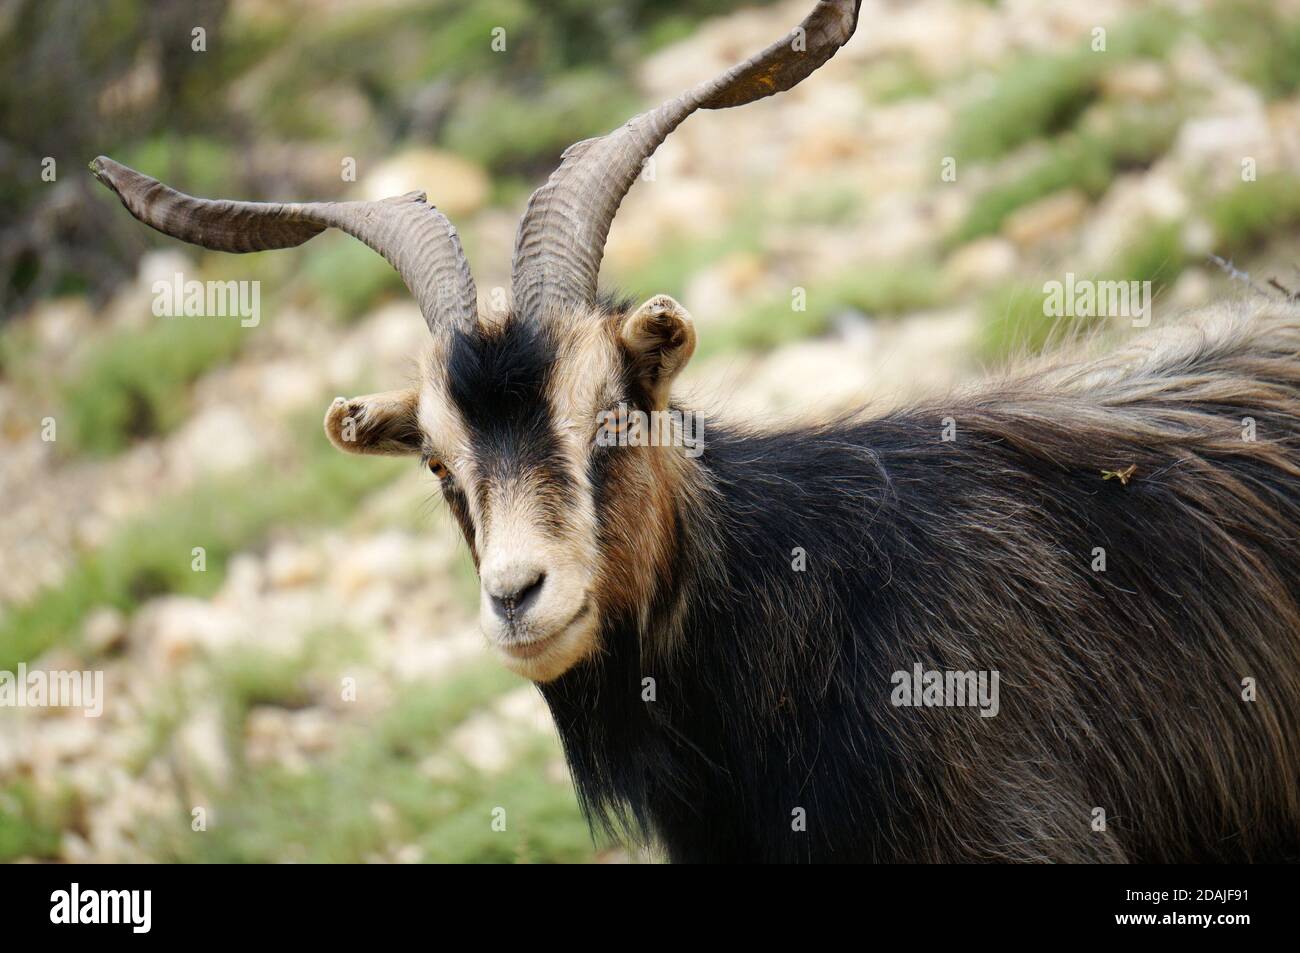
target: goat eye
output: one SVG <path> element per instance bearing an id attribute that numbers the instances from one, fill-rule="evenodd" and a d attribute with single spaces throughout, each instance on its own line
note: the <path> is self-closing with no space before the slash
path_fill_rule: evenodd
<path id="1" fill-rule="evenodd" d="M 439 461 L 431 458 L 428 463 L 428 467 L 431 473 L 440 480 L 447 478 L 449 475 L 449 470 Z"/>

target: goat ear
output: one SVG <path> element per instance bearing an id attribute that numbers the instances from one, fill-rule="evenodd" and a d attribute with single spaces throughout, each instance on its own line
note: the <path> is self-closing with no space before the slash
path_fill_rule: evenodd
<path id="1" fill-rule="evenodd" d="M 657 295 L 644 303 L 625 320 L 620 330 L 621 342 L 631 361 L 633 370 L 653 401 L 653 409 L 662 410 L 667 406 L 672 382 L 693 354 L 696 344 L 696 336 L 691 316 L 678 302 L 668 295 Z"/>
<path id="2" fill-rule="evenodd" d="M 324 423 L 326 434 L 333 445 L 345 452 L 359 454 L 402 455 L 420 452 L 423 440 L 418 421 L 418 392 L 411 388 L 350 398 L 337 397 L 328 409 Z"/>

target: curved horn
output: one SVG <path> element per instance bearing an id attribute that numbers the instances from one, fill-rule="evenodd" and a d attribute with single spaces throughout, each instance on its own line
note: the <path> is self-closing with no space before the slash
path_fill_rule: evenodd
<path id="1" fill-rule="evenodd" d="M 560 166 L 532 196 L 520 224 L 513 256 L 512 281 L 516 309 L 524 315 L 537 315 L 542 308 L 587 306 L 596 299 L 598 274 L 608 231 L 622 199 L 640 172 L 644 162 L 683 120 L 698 108 L 717 109 L 741 105 L 790 89 L 830 59 L 855 31 L 861 0 L 821 0 L 797 29 L 752 58 L 652 110 L 642 113 L 608 135 L 575 143 L 564 152 Z"/>
<path id="2" fill-rule="evenodd" d="M 445 322 L 466 327 L 476 316 L 476 289 L 455 229 L 443 214 L 427 203 L 423 192 L 372 202 L 272 203 L 201 199 L 186 195 L 102 155 L 91 163 L 92 174 L 115 193 L 133 216 L 162 233 L 210 249 L 239 253 L 298 246 L 331 226 L 356 237 L 381 255 L 395 268 L 414 296 L 432 332 Z"/>

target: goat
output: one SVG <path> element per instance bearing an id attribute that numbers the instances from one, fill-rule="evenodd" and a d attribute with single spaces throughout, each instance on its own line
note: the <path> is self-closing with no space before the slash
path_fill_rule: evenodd
<path id="1" fill-rule="evenodd" d="M 639 306 L 597 293 L 597 275 L 610 222 L 645 160 L 692 111 L 741 105 L 794 86 L 830 58 L 856 29 L 859 0 L 821 0 L 798 29 L 750 60 L 600 137 L 575 144 L 529 203 L 517 234 L 509 314 L 480 316 L 470 272 L 451 224 L 418 193 L 374 203 L 265 204 L 194 199 L 101 156 L 91 168 L 137 218 L 165 233 L 209 248 L 238 252 L 298 245 L 329 226 L 349 231 L 392 262 L 418 301 L 433 336 L 417 387 L 334 401 L 324 421 L 330 441 L 352 454 L 416 454 L 434 474 L 467 542 L 481 580 L 480 624 L 505 665 L 536 682 L 553 714 L 582 805 L 594 827 L 661 843 L 672 861 L 1236 861 L 1300 857 L 1300 310 L 1286 303 L 1225 306 L 1096 359 L 1058 357 L 941 402 L 768 432 L 711 422 L 702 455 L 669 441 L 626 440 L 624 407 L 677 420 L 671 384 L 696 347 L 692 318 L 676 300 L 660 295 Z M 979 709 L 952 696 L 955 687 L 981 691 Z"/>

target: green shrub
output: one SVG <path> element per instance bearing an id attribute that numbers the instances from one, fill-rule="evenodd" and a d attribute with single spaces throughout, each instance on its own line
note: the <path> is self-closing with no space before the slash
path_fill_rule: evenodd
<path id="1" fill-rule="evenodd" d="M 556 76 L 539 89 L 526 93 L 497 85 L 467 89 L 459 99 L 443 131 L 443 145 L 482 164 L 495 174 L 554 168 L 562 152 L 574 141 L 607 133 L 643 107 L 628 85 L 602 71 L 584 70 Z"/>
<path id="2" fill-rule="evenodd" d="M 835 315 L 843 310 L 855 310 L 875 319 L 890 318 L 936 306 L 942 302 L 942 276 L 934 264 L 922 262 L 856 270 L 807 290 L 803 310 L 794 310 L 791 297 L 784 296 L 754 306 L 738 317 L 710 329 L 700 340 L 700 354 L 705 357 L 737 350 L 766 351 L 790 342 L 826 334 Z"/>
<path id="3" fill-rule="evenodd" d="M 62 795 L 53 801 L 39 796 L 29 783 L 19 780 L 0 787 L 0 862 L 10 862 L 20 859 L 51 860 L 58 858 L 61 841 L 61 830 L 69 822 L 69 799 Z"/>
<path id="4" fill-rule="evenodd" d="M 1242 182 L 1228 192 L 1211 201 L 1208 207 L 1208 217 L 1214 228 L 1219 253 L 1227 257 L 1248 252 L 1277 232 L 1300 225 L 1300 176 L 1288 173 L 1279 173 L 1262 177 L 1252 182 Z"/>
<path id="5" fill-rule="evenodd" d="M 61 387 L 60 405 L 67 438 L 74 450 L 106 455 L 120 451 L 135 439 L 166 432 L 185 419 L 190 409 L 189 388 L 204 372 L 232 358 L 253 332 L 234 317 L 161 318 L 144 329 L 114 332 L 97 345 L 78 370 L 70 375 Z"/>
<path id="6" fill-rule="evenodd" d="M 232 171 L 238 167 L 231 146 L 212 137 L 163 134 L 121 148 L 114 157 L 120 162 L 163 181 L 183 192 L 201 197 L 227 197 L 234 193 Z"/>
<path id="7" fill-rule="evenodd" d="M 399 274 L 384 258 L 362 243 L 346 235 L 328 235 L 313 239 L 311 253 L 304 257 L 303 275 L 308 285 L 334 310 L 336 318 L 350 323 L 360 318 L 386 297 L 405 295 L 405 287 Z"/>
<path id="8" fill-rule="evenodd" d="M 157 833 L 154 848 L 163 859 L 200 862 L 361 862 L 402 844 L 418 846 L 422 860 L 437 862 L 573 862 L 593 859 L 594 847 L 568 778 L 547 771 L 561 757 L 555 739 L 542 737 L 524 749 L 502 775 L 484 775 L 456 759 L 445 746 L 452 729 L 503 694 L 527 684 L 495 664 L 476 662 L 433 683 L 414 683 L 401 689 L 393 704 L 372 724 L 353 724 L 337 748 L 298 772 L 277 766 L 239 767 L 237 776 L 212 807 L 222 821 L 201 838 L 192 837 L 185 822 Z M 431 757 L 445 763 L 448 775 L 431 779 L 424 767 Z M 493 830 L 493 811 L 500 806 L 507 810 L 506 831 Z"/>
<path id="9" fill-rule="evenodd" d="M 1032 140 L 1067 130 L 1098 95 L 1097 84 L 1100 67 L 1092 53 L 1072 53 L 1064 56 L 1035 56 L 1014 61 L 999 78 L 987 96 L 974 102 L 960 113 L 956 122 L 953 145 L 954 154 L 961 162 L 996 158 Z"/>
<path id="10" fill-rule="evenodd" d="M 1129 281 L 1151 281 L 1153 295 L 1170 286 L 1182 271 L 1188 259 L 1182 243 L 1182 224 L 1174 221 L 1145 225 L 1139 234 L 1117 257 L 1111 277 L 1116 280 Z"/>
<path id="11" fill-rule="evenodd" d="M 119 529 L 101 550 L 80 556 L 61 584 L 0 618 L 0 669 L 12 669 L 18 662 L 31 660 L 52 645 L 77 639 L 83 618 L 96 607 L 107 604 L 128 612 L 149 598 L 166 592 L 206 596 L 218 589 L 231 556 L 258 543 L 272 528 L 299 525 L 329 525 L 345 519 L 364 495 L 394 478 L 404 465 L 398 460 L 357 461 L 338 453 L 318 434 L 305 460 L 294 469 L 258 467 L 246 473 L 204 483 L 175 498 L 158 502 L 153 510 Z M 191 550 L 198 545 L 205 548 L 206 572 L 191 569 Z"/>
<path id="12" fill-rule="evenodd" d="M 1284 14 L 1272 0 L 1222 0 L 1210 6 L 1202 25 L 1202 34 L 1217 50 L 1226 52 L 1229 63 L 1243 79 L 1270 99 L 1281 98 L 1300 90 L 1300 17 Z"/>
<path id="13" fill-rule="evenodd" d="M 982 326 L 975 355 L 985 364 L 996 367 L 1023 356 L 1033 356 L 1075 339 L 1080 335 L 1103 326 L 1107 319 L 1099 316 L 1056 317 L 1045 314 L 1045 295 L 1041 285 L 1011 284 L 993 290 L 984 297 L 981 307 Z"/>
<path id="14" fill-rule="evenodd" d="M 1018 209 L 1062 189 L 1076 188 L 1094 199 L 1104 194 L 1120 170 L 1149 164 L 1169 148 L 1178 129 L 1180 115 L 1176 109 L 1150 108 L 1108 113 L 1089 126 L 1068 133 L 1049 145 L 1045 155 L 1017 177 L 987 189 L 976 197 L 966 216 L 951 238 L 950 245 L 957 245 L 981 236 L 998 232 L 1007 218 Z"/>
<path id="15" fill-rule="evenodd" d="M 1088 43 L 1066 53 L 1028 56 L 1012 61 L 996 79 L 989 93 L 970 103 L 957 117 L 952 144 L 953 153 L 961 162 L 993 159 L 1036 139 L 1053 136 L 1072 128 L 1088 107 L 1100 97 L 1100 77 L 1120 61 L 1137 57 L 1161 57 L 1183 29 L 1184 21 L 1177 13 L 1163 7 L 1155 7 L 1132 16 L 1107 31 L 1106 51 L 1094 51 Z"/>

